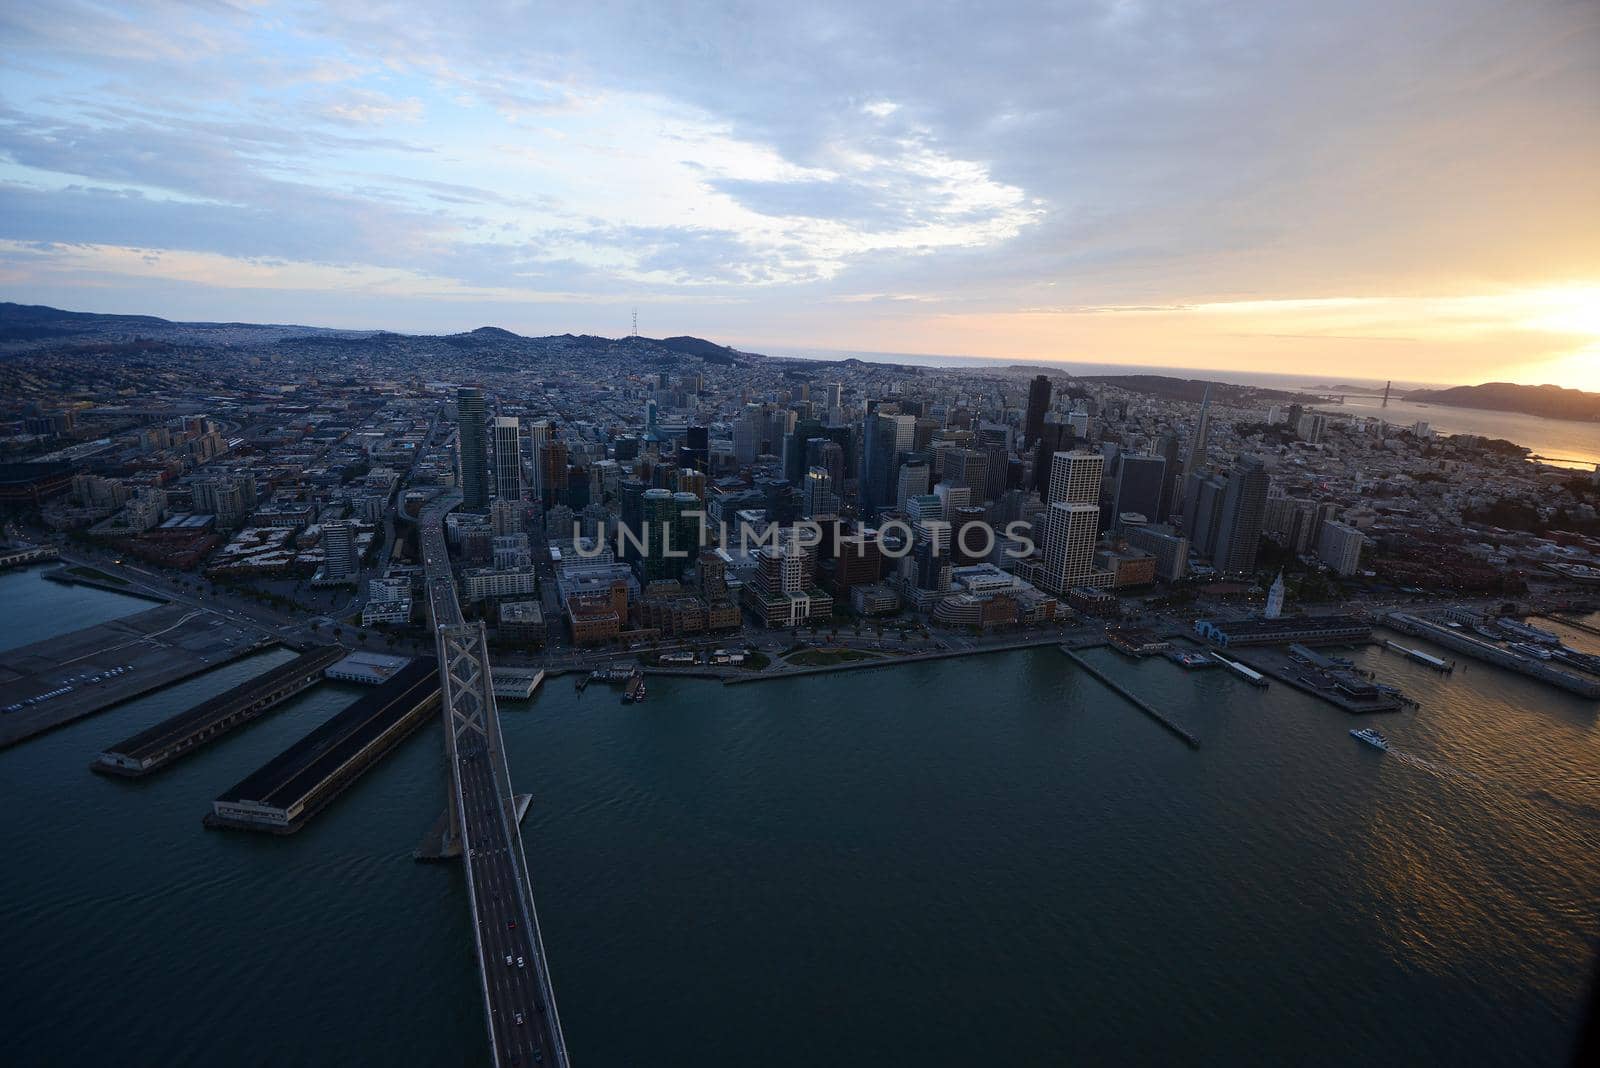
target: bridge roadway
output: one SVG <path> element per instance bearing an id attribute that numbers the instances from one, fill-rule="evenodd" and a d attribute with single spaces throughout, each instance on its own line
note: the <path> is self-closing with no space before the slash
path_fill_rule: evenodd
<path id="1" fill-rule="evenodd" d="M 549 1064 L 564 1068 L 569 1064 L 548 973 L 502 744 L 482 626 L 463 623 L 443 531 L 444 515 L 461 501 L 459 493 L 434 498 L 419 516 L 420 545 L 426 576 L 429 607 L 439 649 L 447 755 L 452 770 L 451 807 L 466 872 L 493 1063 L 497 1065 Z"/>

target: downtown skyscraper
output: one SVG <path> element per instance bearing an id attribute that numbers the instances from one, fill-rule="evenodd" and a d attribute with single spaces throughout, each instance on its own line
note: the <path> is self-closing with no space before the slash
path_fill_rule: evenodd
<path id="1" fill-rule="evenodd" d="M 1096 452 L 1056 452 L 1052 457 L 1043 543 L 1044 571 L 1042 584 L 1049 592 L 1061 595 L 1074 586 L 1101 584 L 1093 566 L 1094 554 L 1100 526 L 1099 496 L 1105 458 Z"/>
<path id="2" fill-rule="evenodd" d="M 1211 387 L 1206 385 L 1193 437 L 1181 472 L 1180 485 L 1184 484 L 1192 474 L 1206 463 L 1209 428 L 1209 411 Z"/>
<path id="3" fill-rule="evenodd" d="M 485 512 L 489 503 L 489 472 L 485 434 L 486 414 L 482 390 L 475 387 L 461 387 L 457 395 L 458 439 L 458 459 L 463 497 L 463 508 L 469 511 Z"/>
<path id="4" fill-rule="evenodd" d="M 1255 569 L 1264 523 L 1270 478 L 1261 459 L 1251 454 L 1239 457 L 1230 473 L 1222 499 L 1215 546 L 1212 554 L 1214 566 L 1225 575 L 1249 576 Z"/>
<path id="5" fill-rule="evenodd" d="M 1045 414 L 1051 404 L 1052 388 L 1048 376 L 1039 373 L 1030 384 L 1024 428 L 1024 447 L 1032 447 L 1038 443 L 1043 433 Z"/>
<path id="6" fill-rule="evenodd" d="M 502 417 L 494 419 L 494 460 L 496 480 L 496 495 L 499 499 L 513 501 L 521 499 L 523 486 L 520 447 L 521 434 L 520 421 L 515 417 Z"/>

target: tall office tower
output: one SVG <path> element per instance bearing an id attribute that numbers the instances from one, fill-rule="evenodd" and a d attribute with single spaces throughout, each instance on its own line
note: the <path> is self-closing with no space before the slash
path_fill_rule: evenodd
<path id="1" fill-rule="evenodd" d="M 1158 515 L 1152 518 L 1159 522 L 1165 522 L 1169 516 L 1181 503 L 1182 483 L 1182 475 L 1179 463 L 1179 439 L 1176 433 L 1161 434 L 1156 449 L 1165 462 L 1163 493 L 1158 507 Z"/>
<path id="2" fill-rule="evenodd" d="M 543 489 L 540 476 L 540 456 L 543 445 L 552 439 L 553 429 L 551 422 L 547 418 L 531 422 L 527 429 L 531 460 L 532 484 L 529 488 L 532 500 L 543 500 Z"/>
<path id="3" fill-rule="evenodd" d="M 1044 422 L 1041 439 L 1037 444 L 1034 455 L 1033 488 L 1048 504 L 1048 493 L 1053 457 L 1059 451 L 1070 451 L 1073 440 L 1072 434 L 1059 412 L 1047 412 Z"/>
<path id="4" fill-rule="evenodd" d="M 924 463 L 908 463 L 900 468 L 897 475 L 893 502 L 896 509 L 904 514 L 908 498 L 929 493 L 930 475 L 929 467 Z"/>
<path id="5" fill-rule="evenodd" d="M 496 494 L 500 499 L 515 501 L 522 498 L 522 469 L 520 449 L 521 437 L 520 421 L 515 417 L 496 417 L 494 421 L 494 439 Z"/>
<path id="6" fill-rule="evenodd" d="M 683 552 L 686 546 L 679 544 L 682 535 L 678 529 L 678 509 L 671 491 L 660 488 L 645 490 L 642 499 L 643 552 L 636 563 L 641 582 L 679 578 L 682 561 L 668 556 L 668 551 Z"/>
<path id="7" fill-rule="evenodd" d="M 1100 512 L 1098 504 L 1059 501 L 1051 504 L 1045 516 L 1043 585 L 1049 592 L 1059 595 L 1089 579 L 1093 572 L 1094 551 L 1098 533 Z"/>
<path id="8" fill-rule="evenodd" d="M 952 535 L 951 545 L 953 562 L 961 566 L 980 563 L 987 557 L 978 555 L 980 551 L 994 543 L 992 537 L 982 537 L 982 530 L 974 529 L 987 525 L 987 509 L 974 505 L 955 508 L 953 513 L 947 511 L 947 518 L 951 525 Z"/>
<path id="9" fill-rule="evenodd" d="M 463 507 L 469 511 L 484 512 L 489 502 L 489 473 L 485 432 L 486 419 L 483 393 L 479 388 L 463 387 L 458 390 L 457 400 L 458 416 L 458 454 L 463 494 Z"/>
<path id="10" fill-rule="evenodd" d="M 679 465 L 700 472 L 709 471 L 709 428 L 703 425 L 691 425 L 686 430 L 684 442 L 679 451 Z"/>
<path id="11" fill-rule="evenodd" d="M 1039 374 L 1030 382 L 1024 430 L 1024 448 L 1030 448 L 1036 445 L 1042 437 L 1045 413 L 1049 409 L 1052 396 L 1052 390 L 1049 378 L 1043 374 Z"/>
<path id="12" fill-rule="evenodd" d="M 1239 457 L 1230 474 L 1223 498 L 1216 545 L 1212 553 L 1214 565 L 1224 574 L 1246 576 L 1254 572 L 1262 533 L 1270 478 L 1261 459 L 1255 456 L 1245 455 Z"/>
<path id="13" fill-rule="evenodd" d="M 806 464 L 808 468 L 821 466 L 828 474 L 836 493 L 844 480 L 844 451 L 838 443 L 826 438 L 815 437 L 808 440 L 806 450 Z"/>
<path id="14" fill-rule="evenodd" d="M 956 508 L 967 507 L 974 504 L 974 495 L 971 489 L 967 487 L 954 487 L 946 483 L 941 482 L 933 488 L 933 495 L 943 502 L 944 514 L 950 516 Z"/>
<path id="15" fill-rule="evenodd" d="M 490 507 L 491 525 L 492 532 L 496 537 L 524 532 L 524 526 L 521 502 L 515 499 L 502 497 L 492 502 Z"/>
<path id="16" fill-rule="evenodd" d="M 865 420 L 863 431 L 864 445 L 859 493 L 860 512 L 863 517 L 871 518 L 894 505 L 896 498 L 896 475 L 900 450 L 897 446 L 898 432 L 898 416 L 879 413 L 869 413 Z"/>
<path id="17" fill-rule="evenodd" d="M 1056 452 L 1052 458 L 1048 489 L 1047 503 L 1091 504 L 1098 506 L 1101 482 L 1105 460 L 1101 454 L 1082 451 Z"/>
<path id="18" fill-rule="evenodd" d="M 1185 481 L 1199 468 L 1205 466 L 1208 440 L 1209 422 L 1209 408 L 1211 387 L 1206 385 L 1202 402 L 1189 452 L 1182 467 L 1182 476 Z"/>
<path id="19" fill-rule="evenodd" d="M 621 556 L 624 561 L 630 562 L 638 558 L 640 552 L 634 545 L 635 539 L 642 544 L 644 536 L 643 496 L 648 490 L 647 484 L 636 478 L 623 479 L 619 488 L 619 524 L 626 529 L 627 535 L 620 538 Z"/>
<path id="20" fill-rule="evenodd" d="M 955 487 L 964 487 L 973 491 L 971 495 L 973 500 L 985 499 L 988 484 L 989 462 L 987 454 L 974 449 L 950 448 L 942 451 L 942 482 Z"/>
<path id="21" fill-rule="evenodd" d="M 767 410 L 761 449 L 761 453 L 781 456 L 782 444 L 785 437 L 793 428 L 797 415 L 793 410 L 785 408 Z"/>
<path id="22" fill-rule="evenodd" d="M 895 428 L 895 446 L 898 451 L 903 452 L 914 451 L 917 447 L 917 432 L 918 420 L 916 416 L 902 413 L 890 416 Z"/>
<path id="23" fill-rule="evenodd" d="M 761 440 L 765 429 L 766 415 L 760 405 L 747 405 L 733 425 L 733 448 L 736 462 L 742 466 L 746 466 L 754 464 L 760 452 Z"/>
<path id="24" fill-rule="evenodd" d="M 902 575 L 907 576 L 916 589 L 943 593 L 951 590 L 952 562 L 949 542 L 951 533 L 948 528 L 941 528 L 938 542 L 918 539 L 909 558 L 903 559 L 900 565 Z"/>
<path id="25" fill-rule="evenodd" d="M 325 561 L 323 575 L 328 581 L 348 578 L 356 574 L 358 567 L 354 529 L 348 521 L 338 520 L 323 523 L 321 527 Z"/>
<path id="26" fill-rule="evenodd" d="M 834 382 L 827 385 L 827 403 L 830 411 L 837 410 L 842 408 L 842 383 Z"/>
<path id="27" fill-rule="evenodd" d="M 798 485 L 803 479 L 806 468 L 806 448 L 809 440 L 820 435 L 823 428 L 821 422 L 811 418 L 796 419 L 792 430 L 784 437 L 782 447 L 783 475 L 791 482 Z"/>
<path id="28" fill-rule="evenodd" d="M 1123 514 L 1136 513 L 1153 522 L 1158 520 L 1166 483 L 1166 464 L 1161 456 L 1124 453 L 1118 457 L 1117 472 L 1113 494 L 1113 520 L 1119 522 Z"/>
<path id="29" fill-rule="evenodd" d="M 998 499 L 1007 488 L 1011 459 L 1007 445 L 1003 443 L 987 442 L 982 446 L 987 459 L 987 483 L 983 495 L 984 499 L 993 500 Z"/>
<path id="30" fill-rule="evenodd" d="M 1223 499 L 1226 491 L 1226 483 L 1218 476 L 1202 471 L 1190 476 L 1186 483 L 1183 507 L 1183 527 L 1195 551 L 1206 558 L 1213 557 L 1220 529 Z"/>
<path id="31" fill-rule="evenodd" d="M 1053 455 L 1048 488 L 1049 507 L 1045 519 L 1044 556 L 1044 582 L 1047 590 L 1059 595 L 1090 580 L 1094 573 L 1093 559 L 1100 526 L 1099 497 L 1105 457 L 1097 453 L 1081 452 L 1058 452 Z"/>
<path id="32" fill-rule="evenodd" d="M 838 499 L 832 488 L 833 484 L 831 477 L 826 469 L 819 467 L 810 467 L 804 480 L 803 515 L 808 518 L 838 514 Z"/>
<path id="33" fill-rule="evenodd" d="M 693 493 L 681 490 L 673 495 L 675 522 L 671 546 L 673 551 L 687 553 L 685 557 L 674 558 L 671 570 L 673 577 L 681 579 L 685 571 L 698 556 L 700 549 L 705 545 L 708 535 L 702 500 Z"/>
<path id="34" fill-rule="evenodd" d="M 901 511 L 907 522 L 914 526 L 934 520 L 942 520 L 944 516 L 944 499 L 937 495 L 927 493 L 912 495 L 907 497 Z"/>
<path id="35" fill-rule="evenodd" d="M 565 443 L 552 439 L 544 443 L 540 450 L 536 461 L 542 502 L 546 507 L 562 502 L 568 487 L 568 455 Z"/>
<path id="36" fill-rule="evenodd" d="M 821 436 L 840 447 L 842 465 L 839 477 L 835 481 L 836 490 L 842 492 L 843 480 L 856 474 L 860 447 L 858 443 L 859 427 L 848 425 L 825 427 Z"/>

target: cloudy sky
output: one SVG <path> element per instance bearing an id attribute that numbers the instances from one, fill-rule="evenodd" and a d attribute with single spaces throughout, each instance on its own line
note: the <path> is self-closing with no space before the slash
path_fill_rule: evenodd
<path id="1" fill-rule="evenodd" d="M 643 334 L 693 333 L 764 351 L 838 349 L 1264 370 L 1446 382 L 1510 379 L 1600 388 L 1600 4 L 1590 0 L 1354 0 L 1299 2 L 832 3 L 315 3 L 57 1 L 0 5 L 0 298 L 86 310 L 444 332 L 490 323 L 525 332 L 626 333 L 635 306 Z"/>

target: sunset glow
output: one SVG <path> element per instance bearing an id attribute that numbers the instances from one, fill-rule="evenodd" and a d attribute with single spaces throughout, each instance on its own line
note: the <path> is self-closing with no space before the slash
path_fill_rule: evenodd
<path id="1" fill-rule="evenodd" d="M 716 18 L 678 25 L 643 7 L 631 14 L 474 5 L 465 13 L 421 8 L 398 20 L 346 8 L 97 6 L 76 12 L 70 33 L 46 8 L 17 7 L 3 16 L 12 66 L 0 128 L 0 280 L 12 300 L 193 319 L 301 319 L 322 325 L 445 333 L 493 323 L 524 333 L 626 333 L 635 307 L 648 334 L 697 333 L 758 351 L 865 350 L 1073 362 L 1254 369 L 1448 383 L 1506 379 L 1598 385 L 1592 350 L 1599 336 L 1600 10 L 1594 5 L 1468 3 L 1423 5 L 1396 19 L 1385 5 L 1184 12 L 1135 3 L 1070 5 L 1046 19 L 1009 7 L 976 33 L 965 15 L 890 5 L 797 8 L 775 17 L 760 41 Z"/>

